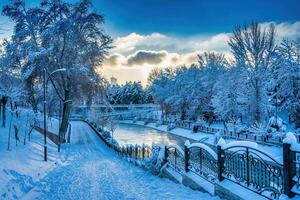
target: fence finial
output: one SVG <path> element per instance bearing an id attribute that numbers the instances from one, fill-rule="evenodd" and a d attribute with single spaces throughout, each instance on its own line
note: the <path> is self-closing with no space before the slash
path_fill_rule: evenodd
<path id="1" fill-rule="evenodd" d="M 287 136 L 283 139 L 283 143 L 292 144 L 298 143 L 297 142 L 297 140 L 294 134 L 295 133 L 289 132 L 285 135 Z"/>
<path id="2" fill-rule="evenodd" d="M 190 145 L 190 141 L 188 140 L 186 140 L 184 144 L 185 146 L 189 146 Z"/>
<path id="3" fill-rule="evenodd" d="M 217 146 L 221 146 L 221 147 L 226 145 L 226 141 L 221 137 L 218 142 L 217 145 Z"/>

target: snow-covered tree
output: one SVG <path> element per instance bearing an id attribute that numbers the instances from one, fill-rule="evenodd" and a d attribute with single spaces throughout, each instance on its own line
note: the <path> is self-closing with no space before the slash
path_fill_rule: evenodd
<path id="1" fill-rule="evenodd" d="M 1 113 L 1 108 L 2 110 L 2 126 L 5 127 L 6 123 L 6 112 L 7 108 L 6 106 L 9 100 L 12 102 L 17 102 L 21 100 L 25 95 L 24 90 L 23 83 L 19 76 L 12 71 L 9 65 L 8 59 L 5 56 L 5 54 L 1 55 L 0 56 L 0 115 Z"/>
<path id="2" fill-rule="evenodd" d="M 212 101 L 214 109 L 215 114 L 221 119 L 225 122 L 230 122 L 228 121 L 235 122 L 241 118 L 245 110 L 243 110 L 245 102 L 243 100 L 243 94 L 241 93 L 241 89 L 243 86 L 242 72 L 240 71 L 238 67 L 234 66 L 227 69 L 223 76 L 219 78 L 215 86 L 215 92 Z"/>
<path id="3" fill-rule="evenodd" d="M 245 90 L 243 92 L 247 97 L 247 102 L 249 113 L 252 118 L 252 122 L 261 122 L 266 113 L 266 109 L 268 106 L 268 99 L 266 95 L 266 90 L 265 86 L 268 80 L 268 75 L 269 71 L 272 66 L 272 57 L 276 48 L 275 43 L 275 29 L 273 25 L 270 25 L 267 29 L 263 30 L 257 22 L 253 22 L 250 26 L 241 27 L 237 26 L 234 31 L 233 34 L 228 43 L 236 60 L 236 64 L 244 70 L 247 74 L 247 81 L 244 85 Z"/>
<path id="4" fill-rule="evenodd" d="M 113 85 L 108 88 L 107 95 L 108 101 L 112 104 L 141 104 L 148 103 L 146 97 L 146 93 L 141 84 L 141 82 L 128 82 L 123 85 Z"/>
<path id="5" fill-rule="evenodd" d="M 14 50 L 15 63 L 17 64 L 22 77 L 26 82 L 30 97 L 34 98 L 37 92 L 35 86 L 42 83 L 42 75 L 43 70 L 47 70 L 48 74 L 57 69 L 62 68 L 67 68 L 66 73 L 60 72 L 57 77 L 52 77 L 50 80 L 55 87 L 59 97 L 63 102 L 63 108 L 62 121 L 60 129 L 61 135 L 64 136 L 67 130 L 69 114 L 71 107 L 71 101 L 74 97 L 74 94 L 82 90 L 82 81 L 85 80 L 90 83 L 98 81 L 96 73 L 96 66 L 100 65 L 111 46 L 111 39 L 107 35 L 103 33 L 101 26 L 104 21 L 103 16 L 96 13 L 91 9 L 91 2 L 88 0 L 83 0 L 78 3 L 68 3 L 61 0 L 46 0 L 36 7 L 32 8 L 27 8 L 24 0 L 13 0 L 11 3 L 3 8 L 3 13 L 14 21 L 15 25 L 13 34 L 11 40 L 10 48 Z M 80 79 L 80 84 L 75 83 Z"/>
<path id="6" fill-rule="evenodd" d="M 279 58 L 279 64 L 274 72 L 275 78 L 275 84 L 277 88 L 276 93 L 279 103 L 281 109 L 287 111 L 292 121 L 294 121 L 296 128 L 300 128 L 300 40 L 299 38 L 296 40 L 284 40 L 278 48 L 277 51 Z"/>

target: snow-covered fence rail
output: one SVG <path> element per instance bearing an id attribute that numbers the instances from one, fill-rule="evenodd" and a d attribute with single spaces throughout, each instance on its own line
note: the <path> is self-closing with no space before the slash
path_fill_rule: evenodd
<path id="1" fill-rule="evenodd" d="M 247 131 L 238 131 L 226 130 L 218 128 L 208 127 L 201 125 L 196 125 L 197 127 L 196 129 L 199 131 L 211 134 L 220 133 L 221 133 L 223 137 L 231 138 L 235 139 L 253 141 L 259 143 L 265 144 L 278 145 L 282 145 L 282 140 L 284 139 L 280 137 L 274 138 L 267 135 L 261 135 L 253 134 Z"/>

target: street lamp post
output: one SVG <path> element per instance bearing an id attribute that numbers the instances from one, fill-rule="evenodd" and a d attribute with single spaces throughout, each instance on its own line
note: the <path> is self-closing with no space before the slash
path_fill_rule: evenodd
<path id="1" fill-rule="evenodd" d="M 47 84 L 50 77 L 54 74 L 58 72 L 66 71 L 65 67 L 60 69 L 54 70 L 47 78 L 47 72 L 45 68 L 44 71 L 44 99 L 43 103 L 44 117 L 44 161 L 47 161 L 47 141 L 46 136 L 47 132 L 46 111 L 46 105 L 47 101 L 46 103 L 47 89 Z"/>

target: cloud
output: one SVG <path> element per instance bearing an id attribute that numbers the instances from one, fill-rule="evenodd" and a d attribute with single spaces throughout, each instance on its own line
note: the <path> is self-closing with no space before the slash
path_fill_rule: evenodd
<path id="1" fill-rule="evenodd" d="M 154 33 L 147 35 L 141 35 L 136 33 L 132 33 L 128 35 L 123 37 L 117 37 L 114 41 L 114 45 L 115 47 L 114 52 L 127 55 L 139 50 L 143 49 L 144 50 L 160 50 L 165 49 L 168 45 L 172 44 L 172 39 L 165 35 L 158 33 Z"/>
<path id="2" fill-rule="evenodd" d="M 104 61 L 103 65 L 106 66 L 113 67 L 117 67 L 121 65 L 121 64 L 125 62 L 126 58 L 123 55 L 116 53 L 113 54 L 108 56 L 104 59 Z"/>
<path id="3" fill-rule="evenodd" d="M 114 52 L 125 55 L 133 54 L 135 52 L 139 50 L 154 51 L 161 51 L 165 50 L 169 52 L 186 53 L 193 51 L 201 50 L 205 50 L 207 51 L 211 50 L 224 51 L 229 51 L 229 48 L 227 44 L 227 40 L 229 39 L 230 34 L 226 33 L 222 33 L 215 35 L 211 36 L 207 36 L 179 37 L 169 36 L 159 33 L 154 33 L 146 35 L 143 35 L 135 33 L 132 33 L 123 37 L 117 37 L 114 42 L 115 47 Z"/>
<path id="4" fill-rule="evenodd" d="M 112 74 L 116 77 L 122 77 L 121 80 L 133 80 L 141 78 L 143 83 L 145 83 L 146 78 L 150 70 L 155 67 L 162 67 L 179 66 L 184 65 L 188 66 L 197 62 L 197 55 L 202 53 L 205 51 L 213 51 L 225 54 L 225 58 L 233 59 L 229 46 L 227 43 L 232 33 L 221 33 L 209 36 L 197 36 L 187 37 L 171 36 L 160 33 L 153 33 L 144 35 L 136 33 L 132 33 L 122 37 L 115 38 L 114 43 L 115 48 L 113 50 L 112 54 L 105 59 L 103 66 L 104 71 L 108 74 Z M 260 24 L 265 28 L 271 24 L 275 25 L 278 43 L 283 38 L 292 38 L 299 37 L 300 33 L 300 22 L 289 23 L 283 22 L 284 23 L 266 22 Z M 131 73 L 124 73 L 130 71 Z"/>
<path id="5" fill-rule="evenodd" d="M 281 23 L 269 22 L 261 23 L 262 27 L 265 28 L 271 24 L 274 24 L 275 26 L 276 33 L 278 41 L 279 40 L 281 40 L 283 38 L 295 38 L 300 36 L 300 21 L 296 21 L 298 22 L 290 23 L 285 22 Z"/>
<path id="6" fill-rule="evenodd" d="M 138 51 L 132 55 L 128 56 L 127 63 L 128 66 L 138 65 L 149 64 L 158 64 L 162 62 L 166 57 L 168 53 L 169 52 L 163 51 L 147 51 L 141 50 L 139 51 Z"/>

